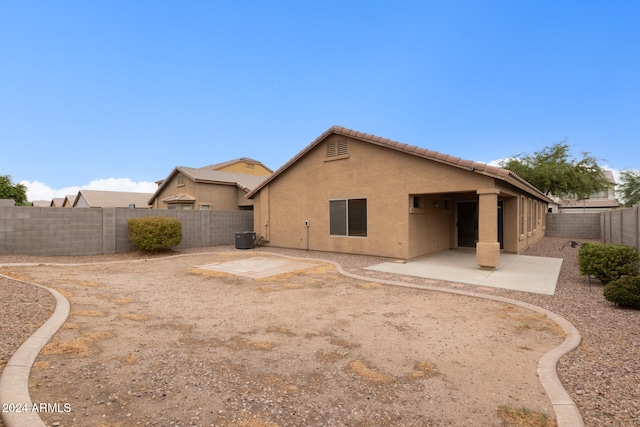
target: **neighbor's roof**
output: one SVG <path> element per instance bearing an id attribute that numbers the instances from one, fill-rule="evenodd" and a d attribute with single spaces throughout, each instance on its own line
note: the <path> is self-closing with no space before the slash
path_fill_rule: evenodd
<path id="1" fill-rule="evenodd" d="M 610 170 L 603 170 L 604 174 L 605 177 L 610 184 L 614 184 L 616 183 L 615 178 L 612 171 Z"/>
<path id="2" fill-rule="evenodd" d="M 266 177 L 245 174 L 226 172 L 201 168 L 177 167 L 176 169 L 183 173 L 183 174 L 196 182 L 201 182 L 227 184 L 234 184 L 246 191 L 250 191 L 261 183 Z"/>
<path id="3" fill-rule="evenodd" d="M 231 160 L 223 162 L 202 167 L 201 169 L 218 170 L 223 168 L 229 166 L 239 163 L 244 162 L 252 163 L 260 165 L 270 172 L 274 172 L 261 162 L 247 157 L 242 157 L 240 158 Z"/>
<path id="4" fill-rule="evenodd" d="M 234 185 L 247 192 L 258 186 L 265 178 L 264 176 L 235 173 L 213 170 L 205 168 L 193 168 L 180 166 L 175 168 L 152 195 L 148 200 L 149 204 L 153 204 L 153 201 L 157 196 L 171 180 L 172 177 L 179 172 L 181 173 L 196 183 L 201 183 L 227 185 Z"/>
<path id="5" fill-rule="evenodd" d="M 125 192 L 90 190 L 83 189 L 79 191 L 74 201 L 73 205 L 75 208 L 82 196 L 90 207 L 129 207 L 130 204 L 134 204 L 138 207 L 147 207 L 149 198 L 153 194 L 149 193 Z"/>
<path id="6" fill-rule="evenodd" d="M 564 209 L 567 208 L 587 208 L 616 208 L 620 207 L 619 201 L 616 199 L 587 199 L 585 200 L 563 200 L 558 203 L 559 207 Z"/>
<path id="7" fill-rule="evenodd" d="M 53 198 L 50 203 L 50 207 L 62 207 L 64 202 L 64 198 Z"/>
<path id="8" fill-rule="evenodd" d="M 533 194 L 546 201 L 551 202 L 551 199 L 535 187 L 511 171 L 483 163 L 467 160 L 419 147 L 410 145 L 373 135 L 352 130 L 339 126 L 333 126 L 326 131 L 305 148 L 249 193 L 246 197 L 250 198 L 270 182 L 275 179 L 289 167 L 295 163 L 322 141 L 332 134 L 342 135 L 362 141 L 427 159 L 452 166 L 472 171 L 476 173 L 502 180 L 522 190 Z"/>

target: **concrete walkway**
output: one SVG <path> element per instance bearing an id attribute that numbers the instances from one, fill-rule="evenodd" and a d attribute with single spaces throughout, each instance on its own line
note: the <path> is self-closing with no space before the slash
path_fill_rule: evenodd
<path id="1" fill-rule="evenodd" d="M 386 262 L 368 267 L 367 269 L 398 274 L 484 286 L 550 295 L 554 294 L 563 259 L 558 258 L 552 258 L 505 254 L 500 255 L 501 265 L 495 270 L 487 270 L 481 269 L 477 266 L 475 252 L 462 250 L 449 250 L 404 263 Z"/>

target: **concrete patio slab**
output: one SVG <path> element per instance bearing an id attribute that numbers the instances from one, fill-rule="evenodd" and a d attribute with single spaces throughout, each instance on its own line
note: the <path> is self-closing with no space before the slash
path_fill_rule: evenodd
<path id="1" fill-rule="evenodd" d="M 403 263 L 386 262 L 365 268 L 372 270 L 419 277 L 506 289 L 549 295 L 554 294 L 563 259 L 557 258 L 537 257 L 518 255 L 502 254 L 500 258 L 501 264 L 496 270 L 484 270 L 477 267 L 475 252 L 451 250 Z"/>
<path id="2" fill-rule="evenodd" d="M 277 259 L 262 257 L 253 257 L 248 259 L 203 265 L 197 267 L 199 268 L 214 271 L 227 273 L 257 279 L 309 268 L 318 266 L 317 264 L 283 259 Z"/>

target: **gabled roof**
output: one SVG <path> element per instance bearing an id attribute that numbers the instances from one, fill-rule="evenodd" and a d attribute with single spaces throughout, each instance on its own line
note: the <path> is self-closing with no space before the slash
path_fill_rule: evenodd
<path id="1" fill-rule="evenodd" d="M 65 205 L 68 205 L 68 207 L 73 207 L 73 204 L 77 195 L 68 195 L 62 200 L 64 200 L 62 206 L 65 207 Z"/>
<path id="2" fill-rule="evenodd" d="M 611 184 L 615 185 L 616 183 L 615 178 L 612 171 L 607 169 L 605 170 L 603 170 L 604 175 L 608 182 Z"/>
<path id="3" fill-rule="evenodd" d="M 261 183 L 266 178 L 262 176 L 225 172 L 203 168 L 193 168 L 180 166 L 173 169 L 169 176 L 163 181 L 155 192 L 148 201 L 150 205 L 157 196 L 177 173 L 181 173 L 196 183 L 201 183 L 225 185 L 234 185 L 246 192 L 250 191 Z"/>
<path id="4" fill-rule="evenodd" d="M 246 191 L 250 191 L 262 182 L 266 177 L 260 176 L 212 170 L 201 168 L 177 167 L 176 169 L 182 172 L 186 176 L 196 182 L 201 182 L 227 184 L 234 184 Z"/>
<path id="5" fill-rule="evenodd" d="M 423 148 L 406 144 L 377 136 L 348 129 L 340 126 L 333 126 L 326 131 L 305 148 L 249 193 L 246 197 L 251 198 L 266 185 L 277 177 L 321 142 L 332 134 L 341 135 L 369 143 L 452 166 L 495 178 L 509 183 L 548 202 L 553 201 L 538 189 L 511 171 L 486 164 L 463 159 Z"/>
<path id="6" fill-rule="evenodd" d="M 274 172 L 261 162 L 247 157 L 242 157 L 240 158 L 231 160 L 215 164 L 208 165 L 201 168 L 200 169 L 218 170 L 235 164 L 237 163 L 246 162 L 252 163 L 260 165 L 270 172 Z"/>
<path id="7" fill-rule="evenodd" d="M 62 207 L 64 202 L 64 198 L 53 198 L 51 201 L 49 206 L 52 207 Z"/>
<path id="8" fill-rule="evenodd" d="M 91 190 L 81 189 L 78 193 L 74 201 L 73 206 L 76 207 L 80 199 L 84 198 L 87 203 L 90 207 L 129 207 L 129 205 L 134 204 L 138 207 L 147 207 L 149 198 L 151 193 L 126 192 Z"/>

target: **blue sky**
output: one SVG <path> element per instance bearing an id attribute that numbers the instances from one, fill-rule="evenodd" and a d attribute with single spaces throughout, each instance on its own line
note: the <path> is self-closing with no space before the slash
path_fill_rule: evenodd
<path id="1" fill-rule="evenodd" d="M 576 156 L 585 151 L 602 160 L 601 164 L 615 169 L 640 168 L 640 2 L 634 1 L 347 1 L 27 1 L 0 4 L 0 173 L 28 185 L 30 200 L 70 194 L 78 187 L 153 192 L 153 182 L 166 177 L 175 165 L 195 167 L 250 156 L 275 170 L 331 126 L 338 125 L 484 163 L 521 153 L 530 153 L 566 139 Z"/>

